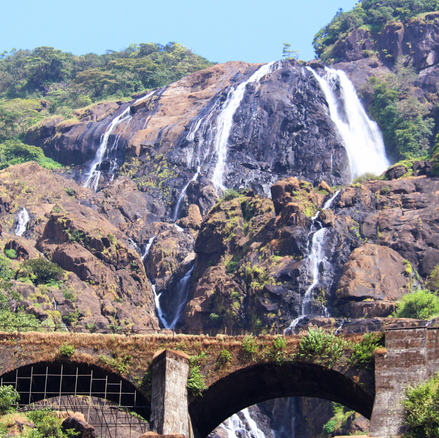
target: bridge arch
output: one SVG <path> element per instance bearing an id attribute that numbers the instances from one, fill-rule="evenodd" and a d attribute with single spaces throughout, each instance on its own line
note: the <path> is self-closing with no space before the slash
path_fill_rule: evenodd
<path id="1" fill-rule="evenodd" d="M 27 364 L 8 372 L 0 376 L 0 385 L 12 385 L 20 395 L 20 405 L 26 405 L 47 399 L 60 398 L 66 396 L 84 396 L 95 397 L 110 401 L 120 407 L 135 411 L 145 419 L 149 419 L 151 410 L 150 401 L 130 381 L 115 373 L 106 370 L 98 366 L 63 359 L 51 362 L 39 362 Z"/>
<path id="2" fill-rule="evenodd" d="M 374 394 L 370 394 L 346 375 L 341 372 L 314 364 L 297 362 L 299 363 L 286 363 L 280 366 L 273 363 L 256 364 L 236 371 L 215 382 L 200 396 L 191 401 L 189 405 L 189 411 L 196 436 L 204 438 L 226 419 L 243 409 L 257 403 L 276 398 L 295 396 L 315 397 L 330 400 L 344 405 L 358 412 L 367 418 L 371 417 L 374 399 Z"/>

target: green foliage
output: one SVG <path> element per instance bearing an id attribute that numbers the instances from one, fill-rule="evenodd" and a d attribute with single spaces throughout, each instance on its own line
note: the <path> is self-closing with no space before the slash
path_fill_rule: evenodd
<path id="1" fill-rule="evenodd" d="M 204 378 L 200 370 L 200 367 L 190 364 L 190 372 L 187 384 L 187 388 L 190 394 L 194 396 L 198 396 L 202 395 L 202 392 L 207 389 Z"/>
<path id="2" fill-rule="evenodd" d="M 72 356 L 75 352 L 75 347 L 67 343 L 63 343 L 59 348 L 59 353 L 63 356 L 68 357 Z"/>
<path id="3" fill-rule="evenodd" d="M 51 170 L 61 168 L 60 164 L 49 158 L 45 157 L 42 149 L 37 147 L 25 144 L 18 140 L 8 140 L 1 144 L 0 145 L 0 168 L 2 169 L 12 165 L 19 164 L 31 161 L 34 161 L 44 168 Z"/>
<path id="4" fill-rule="evenodd" d="M 150 370 L 146 371 L 142 379 L 141 386 L 145 388 L 146 395 L 150 398 L 152 393 L 152 372 L 153 371 Z"/>
<path id="5" fill-rule="evenodd" d="M 62 427 L 63 418 L 58 418 L 57 413 L 49 408 L 32 411 L 26 413 L 26 417 L 34 423 L 36 427 L 31 429 L 30 431 L 19 436 L 25 438 L 72 438 L 79 435 L 78 433 L 72 430 L 64 430 Z"/>
<path id="6" fill-rule="evenodd" d="M 404 20 L 422 13 L 438 10 L 439 6 L 436 0 L 384 0 L 380 1 L 372 0 L 364 0 L 361 2 L 357 3 L 353 10 L 344 13 L 340 8 L 329 24 L 323 27 L 315 36 L 313 42 L 313 46 L 317 55 L 323 60 L 330 61 L 332 54 L 331 50 L 336 41 L 341 38 L 345 38 L 354 28 L 364 27 L 370 30 L 374 34 L 379 33 L 389 21 L 397 21 Z"/>
<path id="7" fill-rule="evenodd" d="M 8 259 L 4 257 L 0 256 L 0 278 L 4 280 L 8 280 L 11 279 L 12 275 L 12 273 L 9 266 L 10 266 L 10 263 Z"/>
<path id="8" fill-rule="evenodd" d="M 298 60 L 299 58 L 299 52 L 296 50 L 291 50 L 291 44 L 285 43 L 283 45 L 283 53 L 282 55 L 283 59 L 290 60 Z"/>
<path id="9" fill-rule="evenodd" d="M 0 414 L 4 414 L 14 409 L 20 399 L 20 397 L 18 393 L 13 386 L 10 385 L 0 386 Z"/>
<path id="10" fill-rule="evenodd" d="M 258 349 L 256 339 L 252 334 L 245 336 L 242 345 L 242 349 L 244 353 L 245 356 L 249 359 L 250 359 L 254 360 L 255 355 Z"/>
<path id="11" fill-rule="evenodd" d="M 28 275 L 35 284 L 52 284 L 57 281 L 61 279 L 64 271 L 56 264 L 46 260 L 40 257 L 41 258 L 31 259 L 25 260 L 21 265 L 23 272 Z"/>
<path id="12" fill-rule="evenodd" d="M 363 337 L 362 341 L 353 345 L 353 353 L 351 359 L 351 363 L 359 365 L 366 367 L 373 366 L 375 357 L 374 350 L 378 347 L 384 346 L 384 335 L 380 333 L 365 333 Z"/>
<path id="13" fill-rule="evenodd" d="M 328 366 L 334 366 L 343 355 L 344 350 L 347 345 L 346 341 L 332 333 L 327 333 L 320 329 L 314 329 L 310 328 L 306 336 L 301 338 L 297 355 L 297 359 Z"/>
<path id="14" fill-rule="evenodd" d="M 132 356 L 130 355 L 111 357 L 106 356 L 102 354 L 102 355 L 99 356 L 100 361 L 105 364 L 116 370 L 121 374 L 127 373 L 128 367 L 132 362 Z"/>
<path id="15" fill-rule="evenodd" d="M 150 43 L 133 44 L 120 52 L 108 50 L 104 55 L 89 54 L 77 56 L 49 47 L 39 47 L 32 50 L 14 50 L 0 54 L 0 99 L 5 99 L 0 106 L 0 132 L 7 132 L 6 138 L 10 138 L 18 133 L 23 134 L 29 126 L 41 117 L 42 113 L 58 114 L 70 119 L 73 109 L 84 107 L 94 102 L 111 97 L 118 98 L 130 97 L 134 93 L 143 92 L 147 89 L 162 87 L 191 73 L 214 65 L 180 44 L 171 42 L 165 45 Z M 38 98 L 50 103 L 47 109 L 42 110 L 42 105 Z M 16 117 L 17 111 L 21 117 Z"/>
<path id="16" fill-rule="evenodd" d="M 240 196 L 238 192 L 236 190 L 230 189 L 226 189 L 222 197 L 223 200 L 228 201 L 232 200 L 239 197 Z"/>
<path id="17" fill-rule="evenodd" d="M 17 258 L 17 254 L 15 250 L 11 248 L 12 249 L 5 249 L 4 252 L 5 256 L 9 259 L 15 259 Z"/>
<path id="18" fill-rule="evenodd" d="M 360 184 L 373 180 L 377 180 L 381 178 L 375 174 L 370 172 L 367 172 L 363 174 L 354 179 L 352 183 L 353 185 Z"/>
<path id="19" fill-rule="evenodd" d="M 419 289 L 402 297 L 402 301 L 398 303 L 394 316 L 403 318 L 430 319 L 439 315 L 439 297 L 435 294 L 427 290 Z"/>
<path id="20" fill-rule="evenodd" d="M 436 265 L 431 272 L 426 283 L 427 287 L 432 291 L 438 292 L 439 290 L 439 265 Z"/>
<path id="21" fill-rule="evenodd" d="M 435 377 L 424 383 L 415 387 L 410 387 L 406 390 L 405 397 L 402 403 L 404 409 L 403 416 L 404 424 L 407 428 L 403 435 L 403 438 L 435 438 L 439 436 L 439 377 Z"/>
<path id="22" fill-rule="evenodd" d="M 413 83 L 417 77 L 413 69 L 405 67 L 401 62 L 395 66 L 395 73 L 389 74 L 382 77 L 371 77 L 359 91 L 365 101 L 371 115 L 377 122 L 381 128 L 388 153 L 396 160 L 413 157 L 419 157 L 425 155 L 429 149 L 434 121 L 429 115 L 430 109 L 427 103 L 421 103 L 414 93 Z"/>
<path id="23" fill-rule="evenodd" d="M 209 313 L 209 318 L 212 322 L 212 323 L 216 324 L 216 325 L 221 323 L 222 319 L 223 318 L 219 315 L 215 313 L 211 313 L 210 315 Z"/>
<path id="24" fill-rule="evenodd" d="M 354 420 L 355 412 L 350 410 L 342 405 L 334 402 L 332 402 L 333 415 L 327 423 L 323 427 L 325 433 L 333 435 L 338 435 L 343 433 L 343 428 L 349 424 L 349 420 Z"/>
<path id="25" fill-rule="evenodd" d="M 217 361 L 217 362 L 219 365 L 220 366 L 225 366 L 231 362 L 232 360 L 232 356 L 230 352 L 226 349 L 222 349 L 219 354 Z"/>
<path id="26" fill-rule="evenodd" d="M 337 421 L 335 420 L 330 420 L 324 425 L 324 429 L 323 427 L 325 433 L 330 434 L 335 430 L 335 425 L 336 427 Z"/>
<path id="27" fill-rule="evenodd" d="M 281 336 L 278 336 L 273 342 L 272 347 L 269 353 L 269 356 L 274 360 L 277 365 L 283 365 L 286 360 L 286 356 L 285 352 L 286 348 L 286 341 L 285 337 Z"/>

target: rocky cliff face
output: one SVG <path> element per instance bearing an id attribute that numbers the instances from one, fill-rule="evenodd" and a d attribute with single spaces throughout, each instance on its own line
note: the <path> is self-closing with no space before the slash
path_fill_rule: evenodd
<path id="1" fill-rule="evenodd" d="M 227 99 L 231 99 L 238 85 L 247 81 L 260 66 L 241 63 L 229 63 L 215 66 L 201 72 L 195 73 L 164 89 L 154 91 L 148 98 L 138 100 L 129 105 L 118 102 L 97 105 L 87 110 L 78 110 L 77 121 L 61 122 L 55 119 L 42 122 L 29 132 L 26 139 L 29 143 L 41 146 L 47 155 L 65 164 L 77 166 L 74 175 L 77 182 L 84 182 L 88 170 L 105 133 L 112 129 L 106 153 L 98 168 L 104 174 L 99 187 L 105 187 L 114 174 L 129 175 L 144 194 L 150 211 L 162 217 L 178 214 L 175 210 L 182 189 L 186 187 L 189 204 L 197 204 L 204 215 L 218 198 L 218 186 L 212 183 L 218 160 L 218 139 L 227 127 L 227 123 L 233 123 L 228 137 L 227 160 L 223 177 L 224 186 L 231 189 L 251 187 L 258 193 L 268 193 L 271 185 L 279 179 L 294 174 L 314 183 L 324 179 L 332 184 L 346 183 L 350 178 L 346 153 L 336 129 L 329 116 L 324 95 L 312 74 L 302 66 L 291 61 L 272 65 L 272 70 L 258 80 L 247 84 L 240 104 L 228 122 L 222 119 Z M 130 107 L 120 123 L 111 127 L 110 123 Z"/>
<path id="2" fill-rule="evenodd" d="M 433 12 L 420 17 L 410 19 L 403 22 L 392 22 L 386 25 L 382 32 L 372 35 L 370 31 L 362 29 L 355 29 L 348 35 L 336 43 L 333 50 L 334 56 L 338 61 L 334 64 L 335 68 L 344 70 L 357 88 L 361 87 L 370 76 L 379 76 L 393 72 L 397 60 L 403 60 L 405 66 L 412 66 L 418 75 L 415 85 L 418 89 L 417 96 L 421 100 L 426 99 L 429 103 L 434 103 L 438 92 L 439 76 L 438 66 L 439 56 L 439 12 Z"/>
<path id="3" fill-rule="evenodd" d="M 291 178 L 280 181 L 272 186 L 272 200 L 248 192 L 231 200 L 223 200 L 214 207 L 204 219 L 194 247 L 197 254 L 195 274 L 185 317 L 186 325 L 190 329 L 211 327 L 213 323 L 229 327 L 286 327 L 301 314 L 305 295 L 313 279 L 310 270 L 313 236 L 317 234 L 311 218 L 331 195 L 321 188 L 314 189 L 309 183 Z M 321 307 L 326 307 L 331 315 L 343 318 L 387 317 L 395 309 L 395 302 L 410 290 L 414 281 L 414 269 L 425 278 L 439 261 L 435 242 L 438 237 L 436 206 L 437 180 L 433 178 L 418 177 L 388 181 L 374 181 L 344 188 L 336 195 L 330 209 L 322 210 L 317 218 L 321 230 L 325 230 L 318 267 L 317 281 L 312 291 L 312 308 L 308 313 L 325 315 Z"/>
<path id="4" fill-rule="evenodd" d="M 0 221 L 2 228 L 1 242 L 2 248 L 15 250 L 19 259 L 12 263 L 18 266 L 18 261 L 43 256 L 58 264 L 65 272 L 62 287 L 37 288 L 31 284 L 13 280 L 14 287 L 24 298 L 16 304 L 24 307 L 28 312 L 36 314 L 41 320 L 48 320 L 58 324 L 66 324 L 77 330 L 90 330 L 107 331 L 119 327 L 137 332 L 158 329 L 152 293 L 141 258 L 129 242 L 128 236 L 115 226 L 103 215 L 82 203 L 89 203 L 94 193 L 89 189 L 84 189 L 72 181 L 40 168 L 35 162 L 6 169 L 0 173 L 1 186 Z M 22 236 L 16 236 L 17 214 L 23 207 L 29 212 L 29 219 Z"/>
<path id="5" fill-rule="evenodd" d="M 64 287 L 39 288 L 14 279 L 14 287 L 23 297 L 19 304 L 42 320 L 50 319 L 80 330 L 143 332 L 167 327 L 171 320 L 188 331 L 227 328 L 297 330 L 311 325 L 355 332 L 381 329 L 384 325 L 420 323 L 388 318 L 400 298 L 429 275 L 439 261 L 437 211 L 439 180 L 428 176 L 430 165 L 422 164 L 425 175 L 393 180 L 404 172 L 393 169 L 386 180 L 350 185 L 349 161 L 339 133 L 330 116 L 328 104 L 315 76 L 303 65 L 293 62 L 276 63 L 257 80 L 250 80 L 261 66 L 238 62 L 219 65 L 191 75 L 167 87 L 138 97 L 132 102 L 105 102 L 77 112 L 75 120 L 65 121 L 55 118 L 42 122 L 27 133 L 26 142 L 42 147 L 47 155 L 69 166 L 55 175 L 31 163 L 0 171 L 0 221 L 3 231 L 0 242 L 6 248 L 14 248 L 21 259 L 40 257 L 40 252 L 65 269 Z M 429 14 L 424 20 L 388 25 L 376 44 L 365 31 L 355 30 L 335 48 L 346 57 L 336 67 L 345 70 L 358 87 L 372 75 L 391 72 L 395 58 L 403 54 L 420 72 L 418 82 L 424 96 L 435 93 L 437 14 Z M 255 410 L 267 432 L 271 428 L 279 436 L 317 436 L 330 414 L 329 404 L 292 400 L 266 403 Z M 219 139 L 229 123 L 225 167 L 218 185 Z M 26 208 L 31 216 L 22 237 L 14 235 L 19 209 Z M 82 187 L 94 162 L 99 176 L 94 190 Z M 241 101 L 227 121 L 225 110 L 243 83 Z M 316 410 L 322 414 L 319 422 L 304 419 Z M 298 420 L 296 425 L 286 422 L 292 408 Z M 105 139 L 106 147 L 99 163 L 95 158 Z M 319 72 L 324 66 L 313 60 L 308 66 Z M 266 416 L 275 408 L 278 421 Z M 154 299 L 160 296 L 159 309 L 155 309 Z"/>

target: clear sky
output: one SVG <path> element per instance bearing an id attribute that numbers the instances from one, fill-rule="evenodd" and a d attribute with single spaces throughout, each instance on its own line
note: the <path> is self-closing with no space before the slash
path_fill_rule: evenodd
<path id="1" fill-rule="evenodd" d="M 326 0 L 135 0 L 76 0 L 72 1 L 52 0 L 17 0 L 2 2 L 2 23 L 0 27 L 0 52 L 15 49 L 32 49 L 39 46 L 50 46 L 79 55 L 91 52 L 102 54 L 108 49 L 120 50 L 132 43 L 151 42 L 165 44 L 170 41 L 181 43 L 207 59 L 217 62 L 236 60 L 251 62 L 266 62 L 281 59 L 283 43 L 291 43 L 291 49 L 299 50 L 301 59 L 310 60 L 315 56 L 311 44 L 315 33 L 332 19 L 339 7 L 346 11 L 354 7 L 356 0 L 339 0 L 335 2 Z"/>

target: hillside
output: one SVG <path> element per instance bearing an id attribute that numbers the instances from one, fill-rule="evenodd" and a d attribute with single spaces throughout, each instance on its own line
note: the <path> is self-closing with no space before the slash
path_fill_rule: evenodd
<path id="1" fill-rule="evenodd" d="M 170 329 L 193 333 L 295 333 L 314 326 L 345 333 L 361 333 L 401 326 L 422 326 L 439 315 L 438 283 L 439 269 L 437 105 L 438 95 L 439 14 L 435 2 L 365 1 L 349 12 L 341 12 L 317 34 L 314 43 L 319 59 L 307 63 L 290 59 L 264 65 L 235 62 L 214 65 L 176 43 L 132 45 L 124 51 L 78 57 L 46 47 L 4 54 L 0 62 L 0 278 L 0 327 L 6 330 L 59 330 L 105 333 L 150 333 Z M 324 401 L 291 400 L 267 403 L 254 409 L 268 428 L 280 430 L 273 408 L 285 419 L 293 409 L 299 421 L 280 436 L 290 436 L 295 432 L 320 437 L 334 410 L 350 418 L 348 432 L 367 430 L 366 420 L 341 412 Z M 317 426 L 306 420 L 315 411 L 323 412 Z M 364 112 L 351 79 L 369 115 Z"/>

